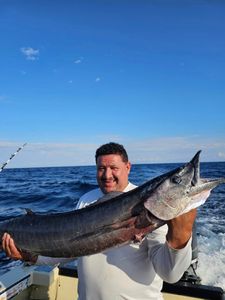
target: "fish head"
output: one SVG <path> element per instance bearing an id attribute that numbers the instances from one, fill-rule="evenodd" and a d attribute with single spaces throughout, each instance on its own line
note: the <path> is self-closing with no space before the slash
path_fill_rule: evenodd
<path id="1" fill-rule="evenodd" d="M 217 179 L 200 179 L 200 165 L 199 160 L 200 152 L 199 150 L 189 163 L 186 164 L 159 177 L 158 178 L 158 182 L 156 182 L 154 188 L 151 187 L 151 191 L 148 195 L 147 199 L 144 203 L 145 208 L 158 218 L 164 220 L 169 220 L 174 218 L 183 213 L 189 211 L 187 210 L 190 206 L 190 209 L 197 206 L 195 204 L 201 201 L 201 198 L 206 200 L 209 195 L 210 191 L 219 184 L 225 183 L 225 178 Z M 146 190 L 148 187 L 146 184 Z"/>

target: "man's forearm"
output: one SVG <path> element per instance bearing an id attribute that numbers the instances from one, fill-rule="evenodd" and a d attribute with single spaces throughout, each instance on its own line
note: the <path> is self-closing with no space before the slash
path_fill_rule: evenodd
<path id="1" fill-rule="evenodd" d="M 192 231 L 193 225 L 196 215 L 196 209 L 194 209 L 189 212 L 177 217 L 172 220 L 168 221 L 168 232 L 166 238 L 168 243 L 171 248 L 176 249 L 180 249 L 184 248 L 192 235 Z"/>

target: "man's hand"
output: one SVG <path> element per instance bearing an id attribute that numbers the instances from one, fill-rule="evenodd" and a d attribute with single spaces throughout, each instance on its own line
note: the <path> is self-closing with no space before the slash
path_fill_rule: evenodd
<path id="1" fill-rule="evenodd" d="M 4 251 L 5 251 L 7 256 L 15 260 L 23 260 L 22 254 L 21 251 L 19 251 L 15 245 L 13 240 L 9 234 L 5 232 L 2 238 L 2 247 Z"/>
<path id="2" fill-rule="evenodd" d="M 174 248 L 175 249 L 179 249 L 184 248 L 190 238 L 192 234 L 192 230 L 195 219 L 197 214 L 197 210 L 196 209 L 192 209 L 192 210 L 173 219 L 167 222 L 168 226 L 167 241 L 170 247 Z"/>
<path id="3" fill-rule="evenodd" d="M 196 195 L 192 200 L 191 207 L 195 209 L 193 209 L 167 222 L 168 226 L 167 241 L 170 246 L 171 247 L 175 249 L 180 249 L 184 247 L 185 247 L 192 234 L 192 230 L 193 226 L 197 213 L 196 207 L 205 202 L 209 196 L 210 195 L 210 191 L 204 191 L 201 193 Z"/>
<path id="4" fill-rule="evenodd" d="M 37 256 L 32 256 L 31 253 L 26 252 L 21 250 L 17 248 L 14 242 L 14 241 L 8 233 L 4 233 L 3 237 L 2 238 L 2 247 L 4 251 L 5 251 L 7 256 L 15 260 L 20 260 L 27 261 L 32 263 L 36 263 L 37 259 Z"/>

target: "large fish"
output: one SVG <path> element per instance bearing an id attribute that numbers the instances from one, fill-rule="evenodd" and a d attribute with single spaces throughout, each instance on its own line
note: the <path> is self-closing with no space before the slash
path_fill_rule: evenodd
<path id="1" fill-rule="evenodd" d="M 5 221 L 0 224 L 0 238 L 5 231 L 10 234 L 14 240 L 18 248 L 36 254 L 53 257 L 77 257 L 97 253 L 114 246 L 123 244 L 135 239 L 136 236 L 143 236 L 161 226 L 171 219 L 181 214 L 192 202 L 201 197 L 201 194 L 211 190 L 221 183 L 225 183 L 225 178 L 209 180 L 199 178 L 199 151 L 190 162 L 176 169 L 155 178 L 131 191 L 126 193 L 107 195 L 88 207 L 64 213 L 40 215 L 30 212 L 24 215 Z"/>

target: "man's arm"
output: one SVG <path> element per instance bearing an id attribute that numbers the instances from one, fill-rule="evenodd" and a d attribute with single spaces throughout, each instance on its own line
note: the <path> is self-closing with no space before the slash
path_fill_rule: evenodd
<path id="1" fill-rule="evenodd" d="M 172 283 L 177 282 L 190 265 L 191 262 L 192 250 L 191 246 L 192 228 L 196 215 L 196 209 L 195 209 L 187 213 L 179 216 L 167 222 L 167 227 L 163 226 L 149 234 L 147 238 L 148 242 L 149 253 L 149 257 L 154 267 L 155 271 L 164 281 Z"/>
<path id="2" fill-rule="evenodd" d="M 192 231 L 194 222 L 197 214 L 197 211 L 198 210 L 194 209 L 189 212 L 179 216 L 167 222 L 168 226 L 168 232 L 166 238 L 168 243 L 171 248 L 176 249 L 180 249 L 184 248 L 192 235 Z"/>

